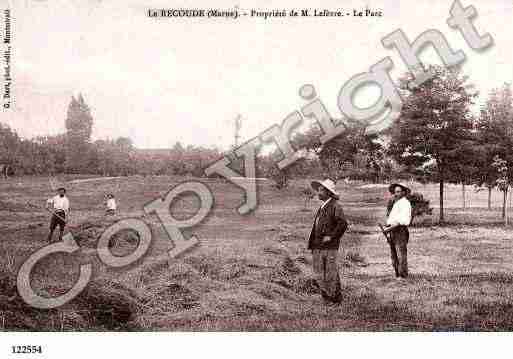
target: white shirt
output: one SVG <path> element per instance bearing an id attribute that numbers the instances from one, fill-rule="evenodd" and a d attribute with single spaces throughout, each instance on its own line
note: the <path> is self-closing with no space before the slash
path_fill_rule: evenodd
<path id="1" fill-rule="evenodd" d="M 398 225 L 403 225 L 408 226 L 411 221 L 411 216 L 412 210 L 410 202 L 404 196 L 402 198 L 395 202 L 387 220 L 387 225 L 393 226 Z"/>
<path id="2" fill-rule="evenodd" d="M 58 210 L 62 210 L 67 212 L 69 209 L 69 201 L 67 197 L 66 196 L 62 197 L 61 198 L 58 194 L 52 198 L 48 199 L 47 203 L 53 205 L 53 209 Z"/>
<path id="3" fill-rule="evenodd" d="M 116 202 L 114 198 L 109 198 L 111 199 L 108 199 L 106 204 L 108 209 L 111 210 L 116 210 L 117 207 Z"/>
<path id="4" fill-rule="evenodd" d="M 323 203 L 320 208 L 321 209 L 323 209 L 332 198 L 331 196 L 330 198 L 329 198 L 325 201 Z"/>

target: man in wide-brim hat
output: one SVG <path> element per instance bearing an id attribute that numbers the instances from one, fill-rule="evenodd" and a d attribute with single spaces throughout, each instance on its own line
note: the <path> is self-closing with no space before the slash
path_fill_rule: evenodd
<path id="1" fill-rule="evenodd" d="M 389 186 L 389 191 L 393 196 L 393 200 L 387 205 L 387 225 L 384 233 L 388 233 L 389 243 L 391 251 L 391 258 L 396 277 L 402 279 L 408 277 L 407 250 L 407 244 L 409 240 L 409 234 L 408 227 L 411 223 L 412 209 L 411 204 L 406 197 L 412 191 L 407 187 L 398 183 L 394 183 Z"/>
<path id="2" fill-rule="evenodd" d="M 312 250 L 313 264 L 313 269 L 323 298 L 326 302 L 335 303 L 340 303 L 341 299 L 341 287 L 337 260 L 340 241 L 348 226 L 342 207 L 338 201 L 339 195 L 335 187 L 335 183 L 328 178 L 323 181 L 314 181 L 310 184 L 317 193 L 319 199 L 323 202 L 316 214 L 312 228 L 309 236 L 308 249 Z"/>

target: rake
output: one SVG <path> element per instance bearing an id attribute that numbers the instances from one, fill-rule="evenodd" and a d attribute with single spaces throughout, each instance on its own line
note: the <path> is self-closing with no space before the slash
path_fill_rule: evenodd
<path id="1" fill-rule="evenodd" d="M 39 206 L 31 203 L 27 201 L 27 205 L 34 208 L 41 209 L 39 210 L 43 209 L 47 211 L 53 215 L 54 215 L 61 220 L 67 224 L 67 220 L 58 214 L 54 211 L 48 208 Z"/>
<path id="2" fill-rule="evenodd" d="M 388 243 L 389 241 L 390 243 L 390 238 L 387 234 L 382 224 L 378 223 L 378 225 L 381 231 L 385 237 Z"/>

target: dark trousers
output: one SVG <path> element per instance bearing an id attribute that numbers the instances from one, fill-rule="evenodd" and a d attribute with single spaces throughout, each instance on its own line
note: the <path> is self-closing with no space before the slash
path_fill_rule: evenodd
<path id="1" fill-rule="evenodd" d="M 313 261 L 313 270 L 323 298 L 325 301 L 335 303 L 340 303 L 341 299 L 341 286 L 337 260 L 338 253 L 338 249 L 315 249 L 312 251 Z"/>
<path id="2" fill-rule="evenodd" d="M 409 238 L 409 232 L 407 226 L 398 226 L 390 232 L 390 239 L 389 243 L 391 251 L 391 255 L 392 263 L 395 273 L 396 277 L 406 278 L 408 275 L 407 250 L 407 245 Z"/>
<path id="3" fill-rule="evenodd" d="M 52 239 L 54 230 L 58 225 L 59 227 L 59 238 L 61 241 L 66 223 L 65 220 L 65 212 L 63 211 L 55 211 L 51 218 L 50 225 L 50 232 L 47 239 L 49 243 Z"/>

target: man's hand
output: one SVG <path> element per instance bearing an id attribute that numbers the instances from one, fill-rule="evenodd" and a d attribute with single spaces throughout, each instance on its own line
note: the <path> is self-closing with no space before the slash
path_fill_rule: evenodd
<path id="1" fill-rule="evenodd" d="M 322 240 L 322 243 L 326 243 L 330 241 L 331 239 L 331 237 L 329 236 L 324 236 Z"/>
<path id="2" fill-rule="evenodd" d="M 396 226 L 386 225 L 385 229 L 384 230 L 385 233 L 387 233 L 393 230 Z"/>

